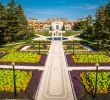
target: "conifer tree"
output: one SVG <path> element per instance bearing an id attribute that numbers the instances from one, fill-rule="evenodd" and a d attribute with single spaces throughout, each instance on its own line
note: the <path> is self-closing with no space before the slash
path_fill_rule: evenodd
<path id="1" fill-rule="evenodd" d="M 0 3 L 0 47 L 4 42 L 4 34 L 6 27 L 6 11 L 4 6 Z"/>
<path id="2" fill-rule="evenodd" d="M 14 0 L 10 0 L 12 1 L 8 4 L 7 13 L 7 28 L 6 33 L 9 37 L 7 38 L 10 39 L 6 41 L 8 42 L 17 40 L 16 39 L 16 35 L 18 32 L 18 22 L 17 9 L 16 4 Z"/>

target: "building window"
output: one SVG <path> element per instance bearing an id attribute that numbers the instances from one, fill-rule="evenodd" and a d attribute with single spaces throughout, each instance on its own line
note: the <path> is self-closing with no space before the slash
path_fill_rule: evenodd
<path id="1" fill-rule="evenodd" d="M 56 25 L 56 29 L 59 29 L 59 25 Z"/>

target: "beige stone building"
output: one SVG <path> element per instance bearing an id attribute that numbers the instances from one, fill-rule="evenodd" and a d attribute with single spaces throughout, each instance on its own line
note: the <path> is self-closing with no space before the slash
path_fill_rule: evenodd
<path id="1" fill-rule="evenodd" d="M 60 30 L 72 30 L 73 27 L 75 22 L 70 20 L 64 19 L 54 19 L 42 20 L 32 19 L 28 19 L 28 23 L 29 27 L 34 28 L 36 30 L 50 30 L 48 31 L 57 29 Z"/>

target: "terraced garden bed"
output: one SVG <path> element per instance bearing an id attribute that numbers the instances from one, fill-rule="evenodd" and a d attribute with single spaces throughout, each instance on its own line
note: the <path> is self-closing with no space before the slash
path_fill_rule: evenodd
<path id="1" fill-rule="evenodd" d="M 73 70 L 75 71 L 70 71 L 70 74 L 73 86 L 75 90 L 76 96 L 78 100 L 91 100 L 95 99 L 96 100 L 95 97 L 95 91 L 96 79 L 96 75 L 95 71 L 79 71 Z M 109 100 L 110 96 L 110 71 L 100 71 L 98 72 L 97 87 L 97 94 L 96 96 L 97 100 Z"/>
<path id="2" fill-rule="evenodd" d="M 17 95 L 16 99 L 32 99 L 30 100 L 34 99 L 39 83 L 41 78 L 42 72 L 43 71 L 33 70 L 17 70 L 15 71 L 16 77 L 16 83 Z M 14 82 L 13 79 L 13 71 L 11 70 L 6 70 L 8 69 L 5 70 L 1 69 L 0 72 L 0 99 L 13 99 L 14 86 L 13 83 Z"/>
<path id="3" fill-rule="evenodd" d="M 103 52 L 83 52 L 79 53 L 75 53 L 75 55 L 69 54 L 66 55 L 67 62 L 69 66 L 95 66 L 95 63 L 99 63 L 101 67 L 102 66 L 110 66 L 110 57 L 107 53 Z"/>

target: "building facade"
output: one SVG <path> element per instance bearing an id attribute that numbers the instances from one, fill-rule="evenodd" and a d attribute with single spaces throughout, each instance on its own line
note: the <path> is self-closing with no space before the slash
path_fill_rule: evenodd
<path id="1" fill-rule="evenodd" d="M 39 30 L 49 30 L 47 31 L 54 30 L 72 30 L 73 26 L 74 28 L 74 24 L 75 22 L 70 20 L 64 19 L 54 19 L 42 20 L 32 19 L 28 19 L 28 23 L 29 27 L 35 29 L 36 31 Z"/>

